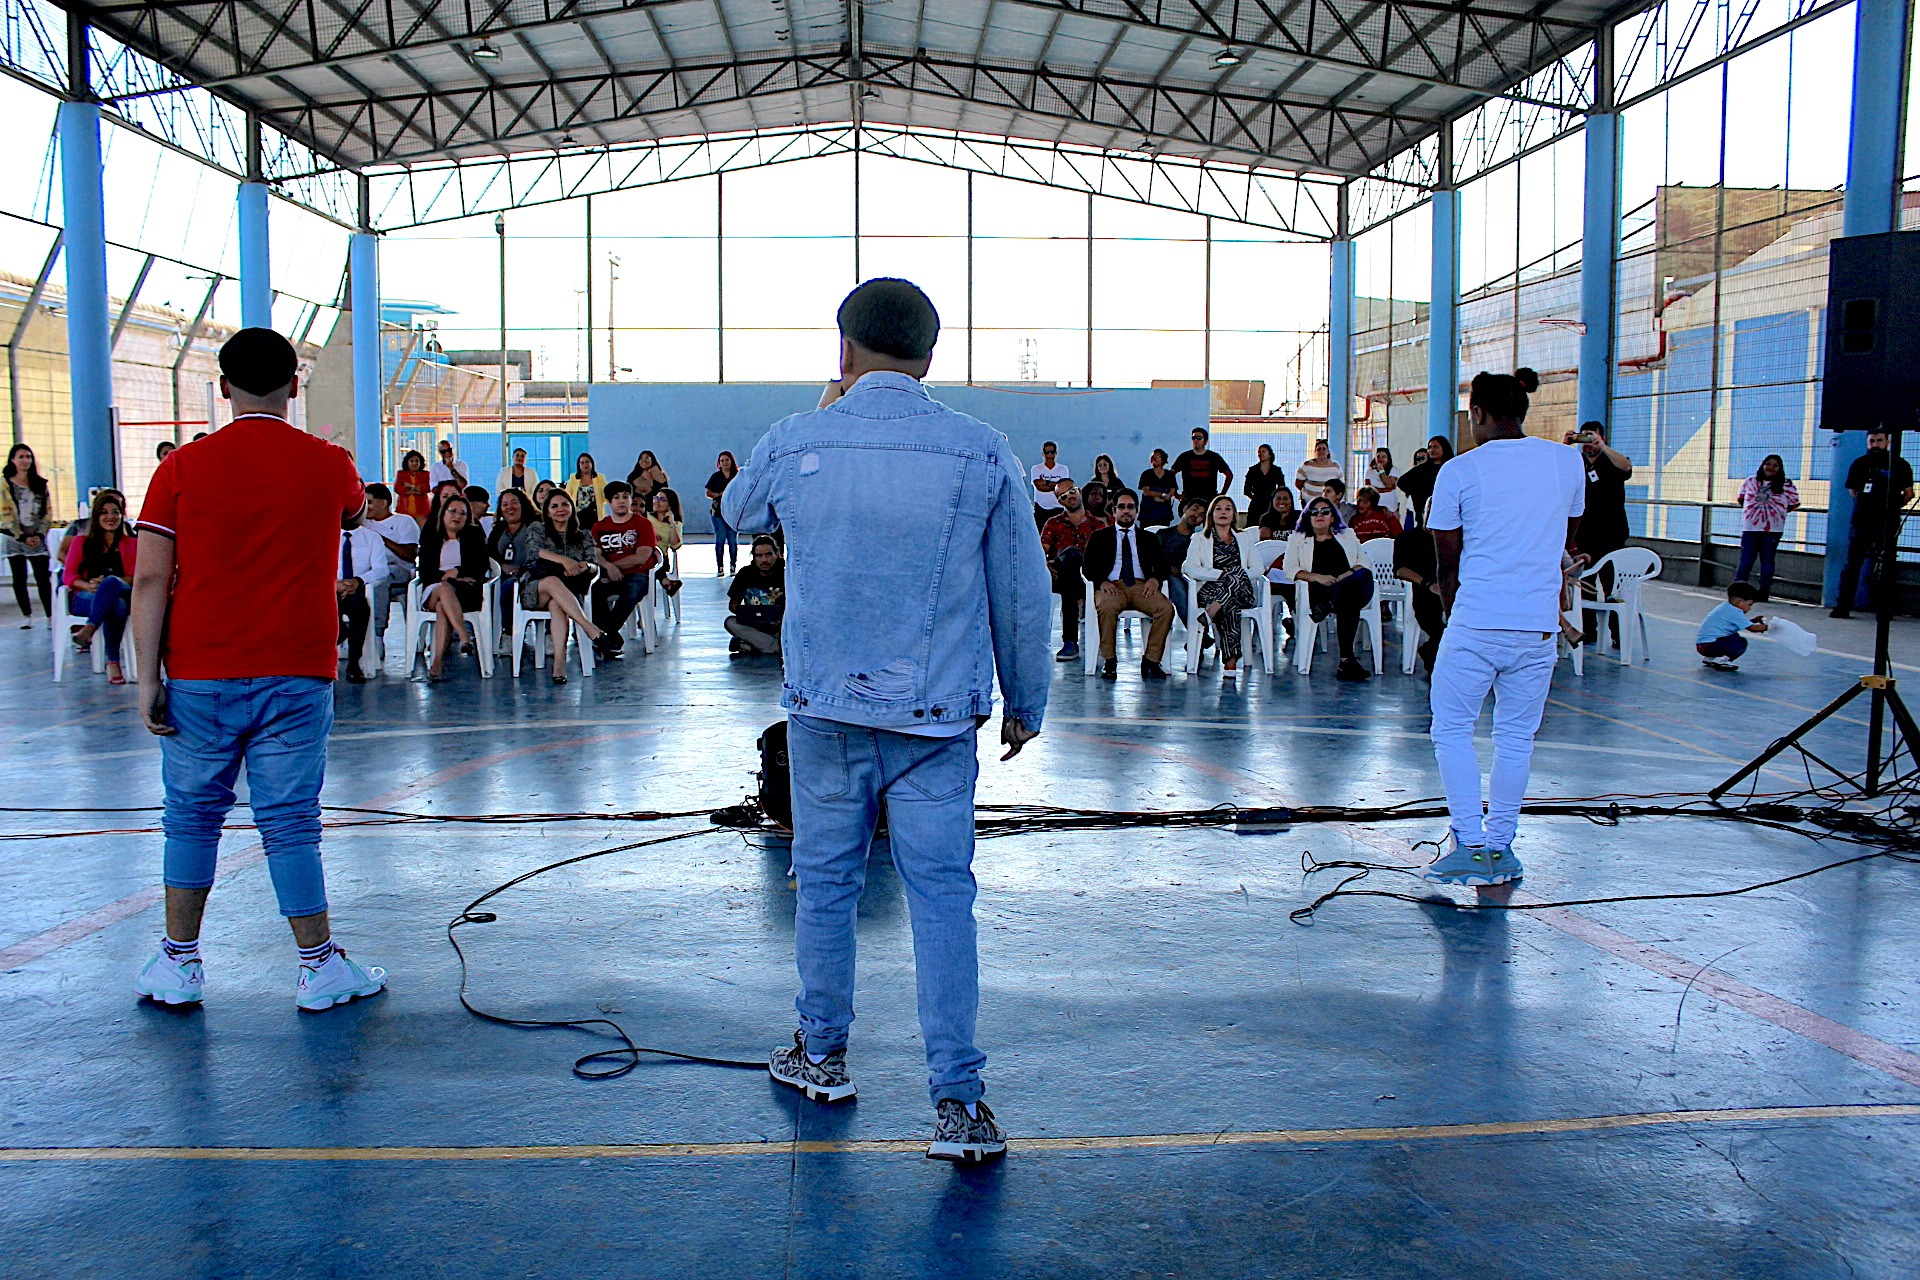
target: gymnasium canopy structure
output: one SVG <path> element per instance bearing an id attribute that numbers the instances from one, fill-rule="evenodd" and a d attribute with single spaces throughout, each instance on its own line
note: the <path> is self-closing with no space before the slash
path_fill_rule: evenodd
<path id="1" fill-rule="evenodd" d="M 364 447 L 378 440 L 377 236 L 380 231 L 835 152 L 886 154 L 1234 219 L 1331 244 L 1330 406 L 1350 405 L 1354 234 L 1424 201 L 1433 207 L 1429 385 L 1457 388 L 1458 184 L 1582 128 L 1587 135 L 1579 397 L 1582 417 L 1605 418 L 1610 389 L 1622 106 L 1849 4 L 1858 17 L 1848 189 L 1849 233 L 1890 229 L 1899 179 L 1907 14 L 1900 0 L 982 0 L 109 0 L 62 3 L 66 40 L 44 33 L 37 67 L 14 45 L 7 69 L 59 91 L 77 464 L 82 487 L 113 479 L 98 131 L 103 111 L 207 157 L 240 177 L 242 319 L 264 324 L 272 299 L 267 250 L 269 192 L 351 223 L 357 433 Z M 1451 432 L 1458 396 L 1429 397 L 1433 430 Z"/>

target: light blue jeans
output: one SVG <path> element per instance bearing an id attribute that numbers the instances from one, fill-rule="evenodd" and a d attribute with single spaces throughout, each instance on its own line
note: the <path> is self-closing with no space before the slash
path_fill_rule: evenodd
<path id="1" fill-rule="evenodd" d="M 281 913 L 291 918 L 327 911 L 321 856 L 320 796 L 334 711 L 333 682 L 309 676 L 249 679 L 168 681 L 168 718 L 178 733 L 161 739 L 164 792 L 164 883 L 171 888 L 198 889 L 213 886 L 222 824 L 235 801 L 234 784 L 244 761 L 247 773 L 250 807 L 260 834 Z"/>
<path id="2" fill-rule="evenodd" d="M 724 561 L 726 568 L 730 571 L 737 566 L 737 530 L 726 522 L 724 518 L 716 512 L 712 517 L 714 536 L 714 546 L 717 568 Z"/>
<path id="3" fill-rule="evenodd" d="M 795 830 L 792 853 L 798 889 L 794 938 L 801 989 L 796 1005 L 808 1052 L 820 1056 L 846 1046 L 854 1012 L 857 910 L 880 805 L 886 803 L 892 858 L 906 892 L 914 941 L 919 1015 L 933 1100 L 978 1101 L 985 1091 L 979 1074 L 986 1057 L 973 1045 L 978 1010 L 978 965 L 973 907 L 974 787 L 978 771 L 974 733 L 928 738 L 808 717 L 789 716 L 789 745 Z"/>
<path id="4" fill-rule="evenodd" d="M 1529 777 L 1531 756 L 1557 661 L 1555 637 L 1536 631 L 1480 629 L 1450 624 L 1443 635 L 1431 677 L 1431 738 L 1457 844 L 1507 849 L 1512 846 Z M 1474 729 L 1489 691 L 1494 697 L 1492 736 L 1494 754 L 1483 821 L 1480 767 L 1474 745 Z"/>

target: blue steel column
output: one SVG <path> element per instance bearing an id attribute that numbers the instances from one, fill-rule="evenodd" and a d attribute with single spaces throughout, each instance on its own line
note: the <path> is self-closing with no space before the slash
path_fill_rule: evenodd
<path id="1" fill-rule="evenodd" d="M 378 237 L 371 231 L 371 203 L 368 179 L 360 177 L 360 230 L 350 238 L 350 308 L 356 460 L 363 480 L 382 480 L 386 474 L 383 453 L 383 376 L 378 273 Z"/>
<path id="2" fill-rule="evenodd" d="M 1586 121 L 1580 317 L 1585 329 L 1580 344 L 1577 406 L 1578 422 L 1597 421 L 1610 424 L 1610 404 L 1614 363 L 1614 327 L 1620 191 L 1621 118 L 1614 110 L 1611 27 L 1604 27 L 1596 41 L 1595 108 Z"/>
<path id="3" fill-rule="evenodd" d="M 244 327 L 272 327 L 272 298 L 268 222 L 269 189 L 262 179 L 261 146 L 258 122 L 250 117 L 247 122 L 248 178 L 238 189 L 238 218 L 240 273 L 241 321 Z"/>
<path id="4" fill-rule="evenodd" d="M 1340 187 L 1337 235 L 1330 243 L 1330 294 L 1327 391 L 1327 427 L 1331 455 L 1345 466 L 1352 449 L 1352 403 L 1351 384 L 1355 246 L 1349 235 L 1347 185 Z"/>
<path id="5" fill-rule="evenodd" d="M 82 21 L 69 19 L 70 94 L 77 100 L 63 102 L 57 111 L 62 180 L 75 497 L 83 504 L 92 488 L 115 486 L 115 446 L 111 411 L 113 391 L 99 108 L 91 99 L 88 66 L 88 29 Z"/>
<path id="6" fill-rule="evenodd" d="M 1459 270 L 1458 193 L 1453 184 L 1451 122 L 1440 131 L 1439 181 L 1431 197 L 1432 227 L 1431 299 L 1429 315 L 1428 434 L 1454 441 L 1459 379 L 1456 309 Z"/>
<path id="7" fill-rule="evenodd" d="M 1851 119 L 1843 224 L 1843 236 L 1879 234 L 1897 229 L 1895 210 L 1900 191 L 1904 112 L 1911 14 L 1907 0 L 1857 0 Z M 1843 485 L 1848 466 L 1865 452 L 1865 432 L 1845 432 L 1834 435 L 1830 465 L 1830 492 L 1823 602 L 1834 606 L 1850 532 L 1853 499 Z"/>

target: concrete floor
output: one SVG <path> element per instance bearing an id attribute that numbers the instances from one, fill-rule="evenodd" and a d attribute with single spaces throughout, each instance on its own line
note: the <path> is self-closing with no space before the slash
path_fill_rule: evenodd
<path id="1" fill-rule="evenodd" d="M 481 890 L 532 866 L 654 830 L 595 823 L 343 829 L 326 846 L 336 929 L 357 957 L 393 970 L 387 996 L 315 1017 L 292 1008 L 293 956 L 248 832 L 232 833 L 206 936 L 209 1001 L 188 1014 L 136 1005 L 128 981 L 159 931 L 157 837 L 121 834 L 0 845 L 0 1008 L 4 1008 L 0 1221 L 7 1277 L 476 1276 L 1913 1276 L 1920 1253 L 1920 1033 L 1914 1028 L 1920 867 L 1876 861 L 1743 898 L 1478 916 L 1384 900 L 1336 901 L 1302 929 L 1300 853 L 1404 862 L 1439 823 L 1314 828 L 1257 837 L 1207 831 L 1024 835 L 980 847 L 984 1043 L 992 1102 L 1023 1147 L 997 1168 L 957 1171 L 920 1155 L 929 1126 L 901 889 L 880 847 L 864 904 L 856 1105 L 821 1110 L 754 1073 L 653 1062 L 615 1082 L 571 1078 L 584 1035 L 486 1026 L 460 1011 L 444 924 Z M 726 661 L 717 580 L 695 577 L 666 646 L 557 689 L 534 674 L 340 686 L 328 802 L 446 813 L 702 808 L 736 801 L 750 785 L 755 733 L 777 716 L 778 667 Z M 644 1043 L 751 1058 L 791 1034 L 791 896 L 783 851 L 720 832 L 559 871 L 496 899 L 500 922 L 465 928 L 477 1001 L 526 1016 L 615 1015 Z M 1396 801 L 1435 794 L 1421 680 L 1390 674 L 1359 688 L 1289 672 L 1224 690 L 1214 672 L 1144 688 L 1123 666 L 1112 686 L 1060 668 L 1047 732 L 1014 763 L 984 762 L 982 800 L 1125 808 Z M 1656 587 L 1651 664 L 1562 667 L 1536 756 L 1533 795 L 1701 790 L 1846 686 L 1868 649 L 1868 627 L 1793 608 L 1827 650 L 1805 663 L 1762 641 L 1732 677 L 1701 671 L 1689 642 L 1709 596 Z M 132 720 L 133 693 L 85 673 L 50 685 L 44 630 L 0 634 L 12 732 L 0 755 L 0 782 L 14 806 L 113 806 L 157 803 L 157 750 Z M 1852 852 L 1752 827 L 1663 820 L 1606 828 L 1572 820 L 1529 822 L 1521 846 L 1537 900 L 1733 886 L 1807 868 Z M 147 826 L 148 815 L 12 815 L 7 832 Z M 1920 663 L 1920 627 L 1902 625 L 1896 656 Z M 1838 755 L 1860 732 L 1855 722 L 1825 739 Z"/>

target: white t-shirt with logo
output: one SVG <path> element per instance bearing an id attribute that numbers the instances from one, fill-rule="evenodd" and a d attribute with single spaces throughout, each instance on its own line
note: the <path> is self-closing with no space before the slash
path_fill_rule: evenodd
<path id="1" fill-rule="evenodd" d="M 420 525 L 410 516 L 394 513 L 383 519 L 366 518 L 363 523 L 365 527 L 396 544 L 418 546 L 421 530 Z M 388 557 L 390 572 L 397 574 L 401 571 L 411 572 L 414 567 L 412 563 L 395 555 L 382 545 Z"/>
<path id="2" fill-rule="evenodd" d="M 1045 480 L 1060 481 L 1071 479 L 1070 470 L 1064 463 L 1057 463 L 1050 467 L 1042 463 L 1035 463 L 1031 469 L 1031 478 L 1035 481 Z M 1052 511 L 1062 510 L 1062 506 L 1055 492 L 1036 490 L 1033 494 L 1035 505 L 1043 510 Z"/>
<path id="3" fill-rule="evenodd" d="M 1535 437 L 1491 440 L 1456 456 L 1439 470 L 1426 525 L 1435 531 L 1462 530 L 1463 538 L 1458 591 L 1448 623 L 1471 628 L 1553 632 L 1560 618 L 1561 560 L 1567 541 L 1567 520 L 1584 514 L 1586 477 L 1579 449 Z"/>

